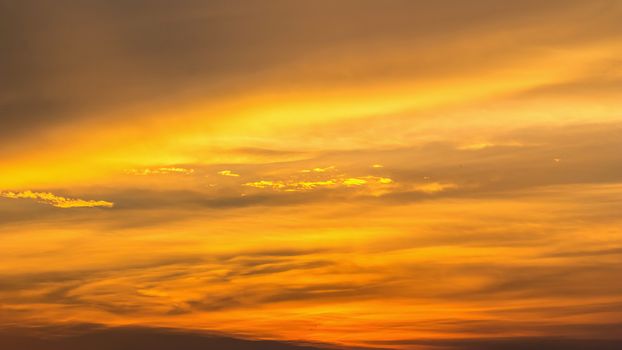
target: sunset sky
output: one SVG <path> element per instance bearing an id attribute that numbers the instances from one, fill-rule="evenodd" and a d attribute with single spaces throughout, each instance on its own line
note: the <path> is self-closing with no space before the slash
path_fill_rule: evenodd
<path id="1" fill-rule="evenodd" d="M 146 332 L 172 331 L 181 338 L 210 333 L 226 337 L 334 347 L 398 349 L 553 349 L 562 342 L 566 349 L 613 349 L 622 344 L 622 0 L 525 0 L 519 1 L 407 0 L 256 0 L 124 0 L 0 0 L 0 348 L 14 330 L 47 338 L 95 330 L 102 333 L 139 329 Z M 97 336 L 87 348 L 117 350 L 108 336 Z M 265 349 L 252 341 L 247 349 Z"/>

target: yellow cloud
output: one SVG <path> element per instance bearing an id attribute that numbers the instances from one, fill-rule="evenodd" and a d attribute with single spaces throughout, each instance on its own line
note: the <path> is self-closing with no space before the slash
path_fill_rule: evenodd
<path id="1" fill-rule="evenodd" d="M 232 170 L 223 170 L 218 172 L 219 175 L 234 177 L 239 177 L 240 175 L 231 171 Z"/>
<path id="2" fill-rule="evenodd" d="M 336 178 L 312 181 L 298 181 L 268 180 L 261 180 L 253 182 L 249 182 L 242 184 L 245 186 L 253 187 L 261 189 L 265 189 L 267 188 L 275 190 L 294 191 L 314 189 L 320 187 L 354 186 L 371 185 L 375 183 L 382 184 L 384 185 L 393 183 L 392 179 L 384 177 L 370 176 L 362 176 L 364 177 L 348 178 L 344 179 L 340 178 Z"/>
<path id="3" fill-rule="evenodd" d="M 270 188 L 279 189 L 287 186 L 281 181 L 261 180 L 260 181 L 250 182 L 243 184 L 246 186 L 254 187 L 259 188 Z"/>
<path id="4" fill-rule="evenodd" d="M 335 169 L 335 166 L 331 166 L 323 168 L 317 167 L 312 170 L 315 172 L 324 172 L 329 171 Z"/>
<path id="5" fill-rule="evenodd" d="M 429 193 L 436 193 L 444 191 L 448 189 L 456 188 L 459 187 L 455 184 L 451 183 L 446 183 L 433 182 L 429 183 L 423 184 L 415 186 L 415 190 L 422 192 Z"/>
<path id="6" fill-rule="evenodd" d="M 260 180 L 258 181 L 245 183 L 244 186 L 248 186 L 262 189 L 269 188 L 276 190 L 295 191 L 304 190 L 308 190 L 320 187 L 332 186 L 337 184 L 336 180 L 332 179 L 327 180 L 315 181 L 294 181 L 288 182 L 276 180 Z"/>
<path id="7" fill-rule="evenodd" d="M 88 200 L 68 198 L 58 196 L 48 192 L 33 192 L 29 190 L 28 191 L 18 192 L 14 192 L 8 191 L 4 192 L 0 192 L 0 197 L 15 199 L 33 199 L 40 203 L 48 204 L 56 207 L 63 208 L 90 207 L 113 207 L 115 203 L 99 200 Z"/>
<path id="8" fill-rule="evenodd" d="M 194 169 L 190 169 L 178 167 L 161 167 L 163 168 L 149 169 L 129 169 L 125 171 L 127 174 L 136 175 L 143 175 L 164 174 L 190 174 L 194 173 Z"/>
<path id="9" fill-rule="evenodd" d="M 358 186 L 368 184 L 368 183 L 373 181 L 382 184 L 389 184 L 394 182 L 392 179 L 384 177 L 372 176 L 364 176 L 362 177 L 350 178 L 343 180 L 343 184 L 347 186 Z"/>
<path id="10" fill-rule="evenodd" d="M 367 182 L 366 180 L 358 178 L 348 178 L 343 181 L 343 184 L 347 186 L 358 186 L 366 184 Z"/>
<path id="11" fill-rule="evenodd" d="M 489 148 L 494 147 L 521 147 L 525 145 L 519 142 L 505 142 L 499 143 L 489 142 L 481 142 L 465 144 L 461 145 L 456 148 L 459 150 L 480 150 Z"/>
<path id="12" fill-rule="evenodd" d="M 318 167 L 311 169 L 305 169 L 300 172 L 307 173 L 314 172 L 318 172 L 320 173 L 330 171 L 335 169 L 337 167 L 333 166 L 328 166 L 328 167 L 321 168 L 323 167 Z"/>
<path id="13" fill-rule="evenodd" d="M 304 189 L 312 189 L 317 187 L 326 186 L 331 186 L 336 184 L 336 182 L 333 178 L 329 180 L 315 181 L 306 181 L 298 182 L 294 184 L 295 186 L 300 187 Z"/>
<path id="14" fill-rule="evenodd" d="M 389 178 L 381 177 L 378 180 L 378 182 L 382 184 L 386 184 L 393 183 L 393 180 Z"/>

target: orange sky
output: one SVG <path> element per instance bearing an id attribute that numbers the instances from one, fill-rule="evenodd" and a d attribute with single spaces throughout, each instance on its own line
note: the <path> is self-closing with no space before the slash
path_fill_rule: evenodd
<path id="1" fill-rule="evenodd" d="M 0 40 L 5 52 L 0 63 L 0 133 L 0 326 L 98 323 L 104 326 L 133 325 L 214 331 L 257 339 L 315 342 L 346 346 L 430 349 L 466 340 L 560 338 L 607 340 L 622 335 L 622 150 L 622 1 L 438 1 L 200 2 L 133 1 L 126 4 L 94 0 L 85 2 L 0 2 Z"/>

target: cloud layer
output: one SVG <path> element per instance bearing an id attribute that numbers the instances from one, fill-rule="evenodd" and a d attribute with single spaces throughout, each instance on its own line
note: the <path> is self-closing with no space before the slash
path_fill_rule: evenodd
<path id="1" fill-rule="evenodd" d="M 419 349 L 608 349 L 618 347 L 622 320 L 622 217 L 622 110 L 619 102 L 622 91 L 622 4 L 618 1 L 414 1 L 176 1 L 0 1 L 0 246 L 0 342 L 38 347 L 104 347 L 188 341 L 197 346 L 300 349 L 297 345 L 204 337 L 204 330 L 256 339 L 309 342 L 317 345 Z M 40 342 L 62 327 L 69 336 Z M 75 329 L 94 319 L 100 326 Z"/>

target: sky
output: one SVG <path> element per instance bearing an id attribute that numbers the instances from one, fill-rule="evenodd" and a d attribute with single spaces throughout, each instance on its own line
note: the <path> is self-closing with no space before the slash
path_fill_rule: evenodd
<path id="1" fill-rule="evenodd" d="M 622 345 L 622 102 L 622 0 L 476 1 L 323 0 L 311 1 L 85 0 L 0 0 L 0 343 L 35 349 L 108 348 L 157 349 L 185 343 L 198 348 L 303 350 L 316 347 L 432 350 L 455 349 L 615 349 Z"/>

